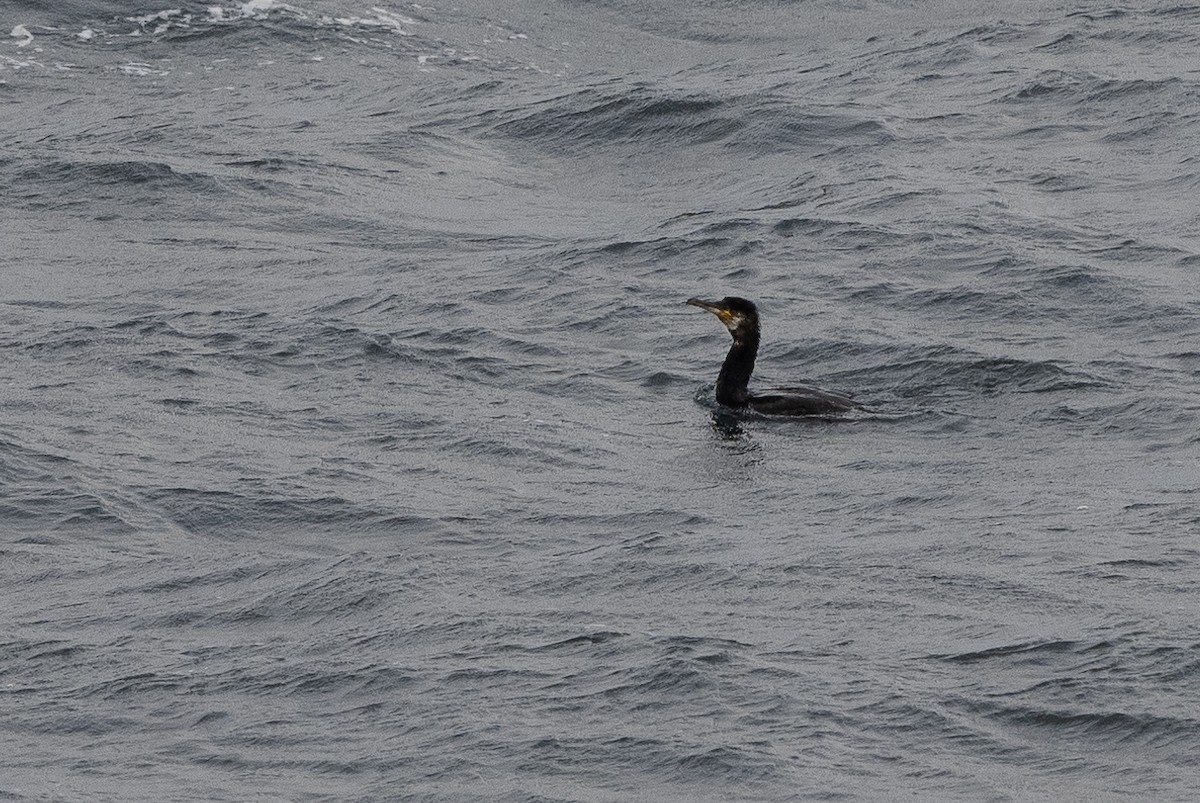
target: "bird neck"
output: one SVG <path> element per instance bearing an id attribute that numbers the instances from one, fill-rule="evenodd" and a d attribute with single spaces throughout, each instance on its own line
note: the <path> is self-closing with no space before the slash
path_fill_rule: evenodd
<path id="1" fill-rule="evenodd" d="M 749 398 L 748 383 L 754 368 L 759 342 L 759 334 L 757 330 L 735 334 L 734 341 L 725 359 L 718 377 L 716 387 L 716 399 L 719 404 L 734 407 L 744 406 Z"/>

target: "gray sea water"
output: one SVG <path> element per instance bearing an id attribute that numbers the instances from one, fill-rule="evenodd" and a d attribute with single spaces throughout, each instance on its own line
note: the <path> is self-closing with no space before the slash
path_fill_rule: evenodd
<path id="1" fill-rule="evenodd" d="M 1194 800 L 1200 793 L 1200 235 L 1200 5 L 839 0 L 361 3 L 327 0 L 180 3 L 12 0 L 0 13 L 0 801 L 403 800 L 419 801 Z M 755 299 L 765 322 L 756 383 L 808 382 L 855 395 L 869 409 L 834 421 L 731 416 L 714 405 L 713 382 L 730 338 L 716 320 L 682 301 L 727 294 Z"/>

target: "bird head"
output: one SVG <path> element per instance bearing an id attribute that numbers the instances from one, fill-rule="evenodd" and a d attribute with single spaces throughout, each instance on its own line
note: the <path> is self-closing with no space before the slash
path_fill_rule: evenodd
<path id="1" fill-rule="evenodd" d="M 756 306 L 749 300 L 738 297 L 726 297 L 719 301 L 706 301 L 696 298 L 689 298 L 686 303 L 708 311 L 717 316 L 730 332 L 735 339 L 741 339 L 741 334 L 758 328 L 758 319 Z"/>

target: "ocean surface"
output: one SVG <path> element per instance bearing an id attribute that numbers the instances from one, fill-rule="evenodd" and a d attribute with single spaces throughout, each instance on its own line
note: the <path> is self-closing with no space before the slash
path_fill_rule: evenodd
<path id="1" fill-rule="evenodd" d="M 1200 5 L 886 0 L 569 0 L 384 4 L 344 0 L 157 2 L 12 0 L 0 15 L 0 801 L 882 801 L 1196 800 L 1200 782 Z M 682 302 L 731 294 L 756 300 L 765 325 L 756 384 L 807 382 L 854 395 L 866 408 L 835 420 L 735 416 L 715 406 L 713 382 L 730 339 L 718 320 Z"/>

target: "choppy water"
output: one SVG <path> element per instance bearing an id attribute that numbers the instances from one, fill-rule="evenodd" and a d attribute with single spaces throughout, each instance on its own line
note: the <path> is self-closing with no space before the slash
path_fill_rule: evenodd
<path id="1" fill-rule="evenodd" d="M 338 1 L 162 4 L 16 1 L 0 12 L 0 224 L 0 606 L 0 800 L 965 800 L 1193 799 L 1200 781 L 1200 437 L 1200 238 L 1200 6 L 941 2 L 593 2 L 367 6 Z M 871 410 L 836 422 L 729 418 L 714 410 L 711 386 L 729 337 L 684 298 L 729 294 L 755 298 L 765 319 L 761 382 L 808 381 L 856 394 Z"/>

